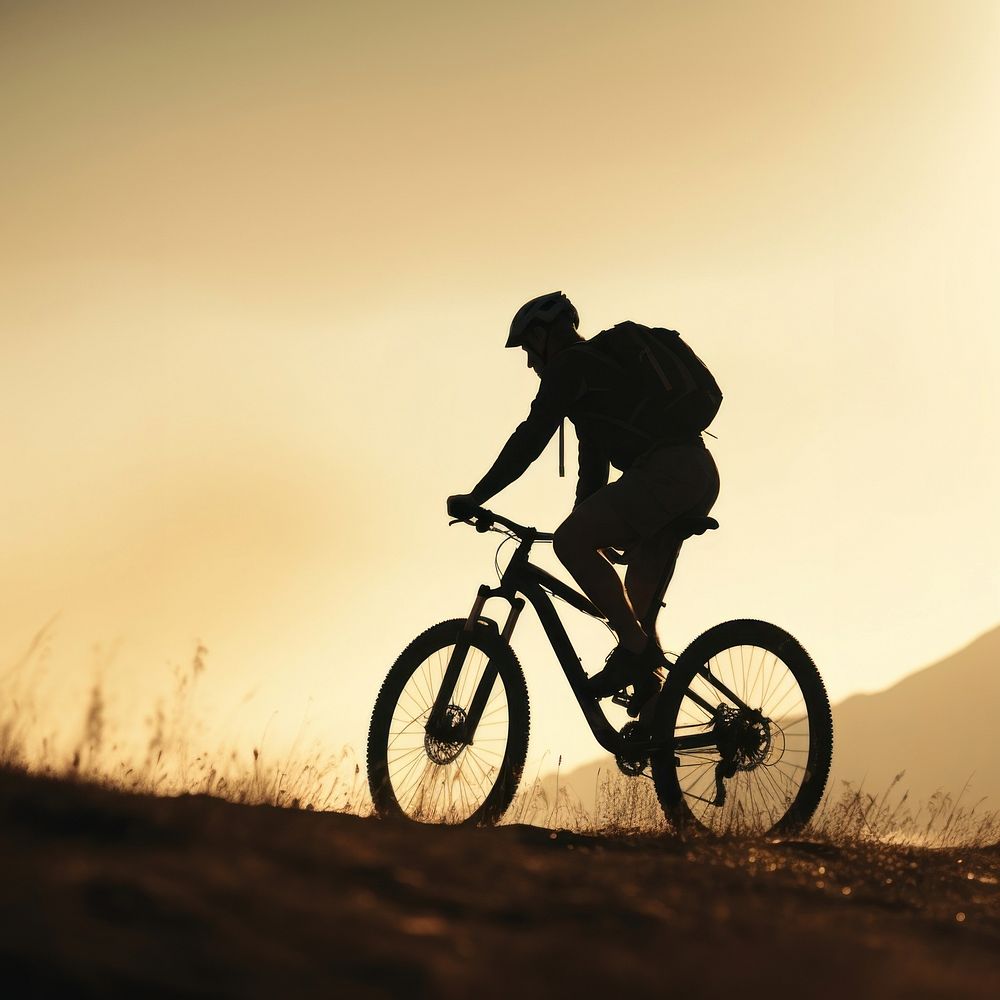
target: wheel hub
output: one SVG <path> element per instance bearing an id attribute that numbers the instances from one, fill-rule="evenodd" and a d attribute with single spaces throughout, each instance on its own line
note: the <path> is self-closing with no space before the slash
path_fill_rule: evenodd
<path id="1" fill-rule="evenodd" d="M 425 730 L 424 745 L 428 758 L 437 765 L 447 765 L 454 761 L 467 745 L 460 737 L 467 718 L 466 712 L 460 707 L 450 703 L 444 711 L 442 721 L 432 732 L 430 728 Z"/>

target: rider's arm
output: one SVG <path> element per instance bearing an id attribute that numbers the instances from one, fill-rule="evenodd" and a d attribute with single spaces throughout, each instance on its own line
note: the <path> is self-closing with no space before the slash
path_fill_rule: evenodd
<path id="1" fill-rule="evenodd" d="M 592 443 L 581 439 L 579 443 L 578 458 L 578 478 L 576 491 L 575 506 L 579 504 L 608 483 L 609 473 L 609 461 L 606 455 Z"/>
<path id="2" fill-rule="evenodd" d="M 504 446 L 494 464 L 470 494 L 476 504 L 482 505 L 521 476 L 540 455 L 554 434 L 578 393 L 580 381 L 579 367 L 572 351 L 566 351 L 552 362 L 543 374 L 537 395 L 532 403 L 528 417 L 518 426 Z"/>
<path id="3" fill-rule="evenodd" d="M 494 463 L 470 494 L 476 504 L 480 506 L 520 477 L 542 452 L 558 428 L 562 415 L 547 405 L 541 389 L 532 405 L 528 416 L 513 432 Z"/>

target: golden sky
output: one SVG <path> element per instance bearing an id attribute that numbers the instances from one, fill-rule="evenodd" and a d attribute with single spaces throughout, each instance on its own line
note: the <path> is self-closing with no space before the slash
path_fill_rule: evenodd
<path id="1" fill-rule="evenodd" d="M 1000 7 L 983 2 L 641 2 L 616 3 L 189 3 L 0 3 L 0 409 L 5 478 L 0 526 L 0 664 L 10 663 L 55 613 L 39 728 L 75 728 L 100 642 L 107 687 L 121 716 L 139 718 L 200 639 L 209 649 L 202 697 L 224 740 L 256 739 L 265 726 L 294 734 L 306 712 L 330 744 L 362 746 L 372 700 L 395 654 L 428 623 L 466 613 L 479 583 L 492 578 L 492 547 L 466 528 L 445 529 L 444 496 L 471 488 L 528 406 L 535 379 L 503 344 L 509 318 L 524 299 L 560 287 L 575 300 L 588 335 L 625 318 L 678 328 L 715 371 L 727 397 L 711 443 L 722 473 L 721 531 L 686 548 L 662 631 L 669 649 L 728 616 L 772 618 L 798 636 L 818 661 L 834 698 L 885 686 L 997 624 L 1000 612 L 998 348 Z M 596 753 L 552 658 L 527 620 L 515 637 L 534 701 L 533 758 L 548 750 L 578 764 Z M 571 505 L 573 480 L 558 481 L 552 450 L 493 505 L 519 519 L 552 528 Z M 599 667 L 609 644 L 584 625 L 582 652 Z"/>

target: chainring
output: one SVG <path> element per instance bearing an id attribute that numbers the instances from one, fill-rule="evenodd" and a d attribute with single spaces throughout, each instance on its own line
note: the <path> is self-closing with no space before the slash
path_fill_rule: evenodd
<path id="1" fill-rule="evenodd" d="M 617 754 L 615 758 L 617 765 L 622 773 L 628 776 L 633 777 L 641 775 L 649 763 L 649 754 L 645 749 L 641 750 L 637 747 L 635 751 L 631 750 Z M 639 721 L 630 721 L 620 731 L 620 736 L 627 741 L 636 741 L 644 734 Z"/>

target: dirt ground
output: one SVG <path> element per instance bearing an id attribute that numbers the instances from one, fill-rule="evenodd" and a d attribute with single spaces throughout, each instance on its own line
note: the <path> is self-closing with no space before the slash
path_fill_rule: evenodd
<path id="1" fill-rule="evenodd" d="M 0 774 L 0 995 L 7 997 L 274 997 L 469 997 L 594 995 L 612 989 L 616 995 L 1000 997 L 1000 848 L 943 851 L 791 841 L 779 843 L 681 842 L 673 838 L 597 838 L 524 826 L 479 830 L 417 827 L 342 815 L 242 806 L 198 796 L 164 799 L 121 795 L 104 789 L 7 773 Z"/>

